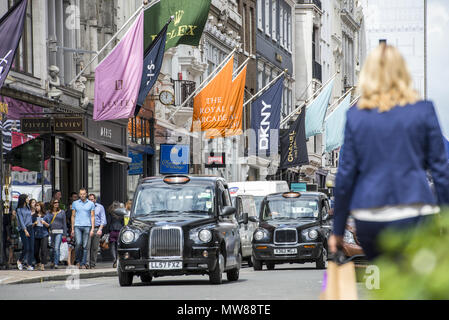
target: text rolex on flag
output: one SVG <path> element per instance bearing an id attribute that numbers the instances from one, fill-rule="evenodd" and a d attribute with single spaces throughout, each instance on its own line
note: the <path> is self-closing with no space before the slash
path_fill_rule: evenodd
<path id="1" fill-rule="evenodd" d="M 143 11 L 125 35 L 109 54 L 97 67 L 95 71 L 95 95 L 93 119 L 97 121 L 104 120 L 121 119 L 133 117 L 140 87 L 143 65 Z"/>

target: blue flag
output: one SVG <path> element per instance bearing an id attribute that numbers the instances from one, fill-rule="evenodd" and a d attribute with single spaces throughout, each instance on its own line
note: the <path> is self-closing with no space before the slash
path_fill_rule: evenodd
<path id="1" fill-rule="evenodd" d="M 261 156 L 269 156 L 271 151 L 277 154 L 278 152 L 280 120 L 281 105 L 283 89 L 284 76 L 281 76 L 278 81 L 251 104 L 251 127 L 255 133 L 255 141 L 251 141 L 250 154 Z M 271 150 L 271 145 L 277 149 L 275 150 Z"/>
<path id="2" fill-rule="evenodd" d="M 315 99 L 307 108 L 305 123 L 306 133 L 306 139 L 312 136 L 319 134 L 323 132 L 323 125 L 327 108 L 329 103 L 329 101 L 333 88 L 334 79 L 322 90 L 322 91 Z"/>
<path id="3" fill-rule="evenodd" d="M 336 149 L 342 145 L 344 140 L 344 132 L 346 120 L 346 113 L 350 106 L 351 102 L 351 96 L 349 93 L 347 96 L 334 110 L 325 120 L 325 151 L 330 152 Z"/>
<path id="4" fill-rule="evenodd" d="M 158 78 L 162 64 L 163 59 L 165 50 L 167 28 L 170 22 L 164 26 L 164 27 L 152 43 L 150 47 L 146 51 L 144 57 L 143 69 L 140 89 L 136 105 L 134 116 L 137 116 L 147 96 L 151 89 L 154 85 Z"/>
<path id="5" fill-rule="evenodd" d="M 12 65 L 17 47 L 18 47 L 20 39 L 22 35 L 27 5 L 27 0 L 22 0 L 13 6 L 0 20 L 0 89 L 2 86 Z"/>

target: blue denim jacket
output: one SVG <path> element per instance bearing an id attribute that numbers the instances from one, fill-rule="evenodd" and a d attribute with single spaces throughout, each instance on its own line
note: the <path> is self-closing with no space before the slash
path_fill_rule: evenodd
<path id="1" fill-rule="evenodd" d="M 18 224 L 19 231 L 23 231 L 26 230 L 26 227 L 31 226 L 33 222 L 32 220 L 31 211 L 26 207 L 22 207 L 24 208 L 19 208 L 16 210 L 17 214 Z"/>
<path id="2" fill-rule="evenodd" d="M 39 226 L 35 225 L 33 228 L 34 230 L 35 238 L 37 239 L 41 239 L 46 237 L 49 236 L 48 228 L 44 226 L 45 225 Z M 47 214 L 43 217 L 43 219 L 46 223 L 50 224 L 52 216 L 53 215 Z M 33 224 L 37 219 L 38 218 L 33 216 L 32 219 Z"/>

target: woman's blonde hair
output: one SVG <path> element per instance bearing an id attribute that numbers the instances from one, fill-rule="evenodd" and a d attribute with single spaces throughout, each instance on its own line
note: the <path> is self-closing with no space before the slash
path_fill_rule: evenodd
<path id="1" fill-rule="evenodd" d="M 420 99 L 419 95 L 413 88 L 413 82 L 405 61 L 398 49 L 390 45 L 383 43 L 368 55 L 360 74 L 357 88 L 358 94 L 361 97 L 358 104 L 358 109 L 373 109 L 378 108 L 380 112 L 388 111 L 398 105 L 403 106 L 415 103 Z"/>

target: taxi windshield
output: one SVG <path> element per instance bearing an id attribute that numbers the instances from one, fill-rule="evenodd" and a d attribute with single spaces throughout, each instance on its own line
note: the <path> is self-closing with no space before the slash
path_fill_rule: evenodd
<path id="1" fill-rule="evenodd" d="M 134 209 L 134 217 L 164 215 L 175 213 L 191 214 L 204 216 L 213 215 L 214 195 L 213 186 L 202 185 L 198 184 L 189 183 L 187 184 L 178 185 L 162 184 L 145 186 L 138 191 Z"/>
<path id="2" fill-rule="evenodd" d="M 266 203 L 263 213 L 263 220 L 270 220 L 295 219 L 314 219 L 318 218 L 319 211 L 318 200 L 298 199 L 294 199 L 280 198 L 278 199 L 269 199 Z"/>

